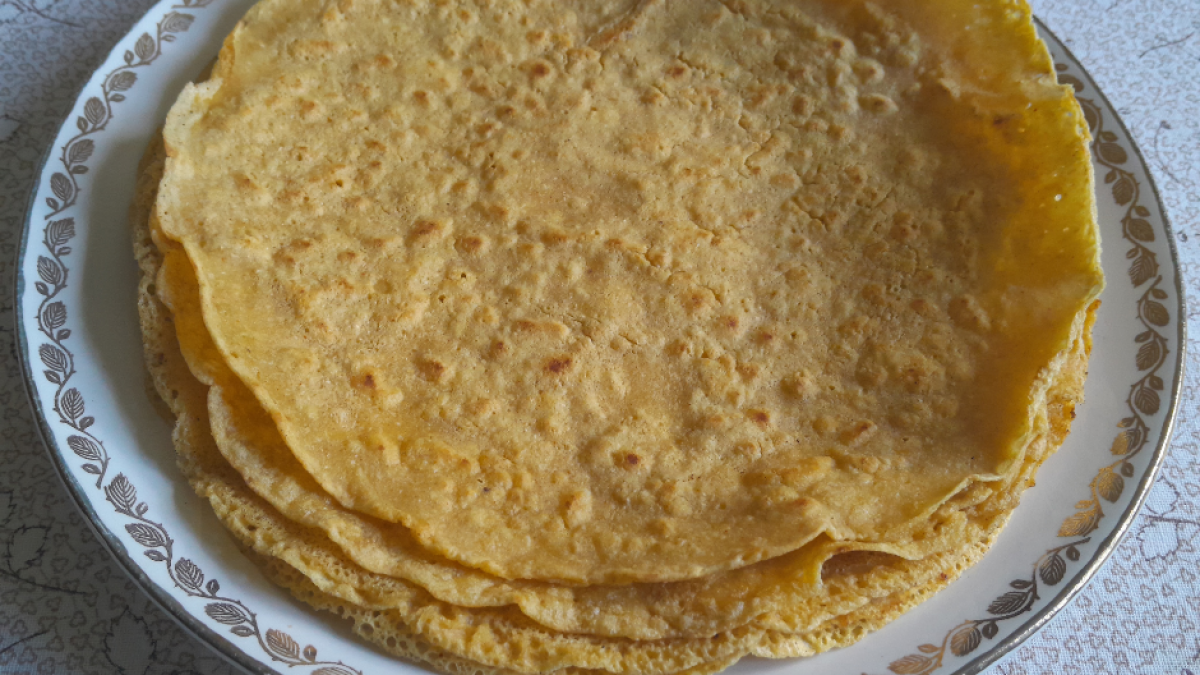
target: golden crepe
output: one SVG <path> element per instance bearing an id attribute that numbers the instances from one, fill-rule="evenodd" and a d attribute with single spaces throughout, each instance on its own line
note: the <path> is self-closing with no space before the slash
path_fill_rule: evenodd
<path id="1" fill-rule="evenodd" d="M 275 579 L 318 607 L 335 608 L 388 647 L 419 659 L 428 645 L 493 669 L 533 673 L 567 669 L 660 673 L 728 665 L 745 654 L 797 657 L 853 641 L 944 585 L 985 551 L 1042 460 L 1060 445 L 1083 387 L 1090 306 L 1102 286 L 1085 128 L 1069 91 L 1058 86 L 1024 7 L 1008 3 L 672 2 L 425 4 L 347 0 L 323 5 L 264 0 L 228 39 L 212 79 L 185 91 L 168 118 L 166 171 L 151 161 L 134 223 L 155 235 L 139 237 L 147 360 L 177 419 L 176 442 L 187 477 Z"/>
<path id="2" fill-rule="evenodd" d="M 169 161 L 157 209 L 165 236 L 180 242 L 198 271 L 206 326 L 232 370 L 254 393 L 308 473 L 345 507 L 406 526 L 432 552 L 505 578 L 582 583 L 682 580 L 780 555 L 827 533 L 838 541 L 902 542 L 940 503 L 970 482 L 1012 472 L 1031 433 L 1029 409 L 1045 396 L 1048 364 L 1070 344 L 1072 324 L 1097 289 L 1094 232 L 1069 227 L 1046 238 L 1046 223 L 1090 218 L 1074 190 L 1043 196 L 1028 155 L 1044 160 L 1046 140 L 1078 137 L 1079 117 L 1062 114 L 1067 95 L 1050 81 L 1017 81 L 979 101 L 950 89 L 997 86 L 986 68 L 961 73 L 880 47 L 876 59 L 858 56 L 853 44 L 914 37 L 838 3 L 817 4 L 830 30 L 790 5 L 753 4 L 735 14 L 719 3 L 643 3 L 616 11 L 619 34 L 558 25 L 574 14 L 558 4 L 505 5 L 440 20 L 438 6 L 358 2 L 344 10 L 278 1 L 259 4 L 232 35 L 210 82 L 185 90 L 167 122 Z M 1046 65 L 1044 50 L 1007 65 L 1002 75 Z M 1057 176 L 1051 190 L 1087 177 L 1081 144 L 1075 143 L 1078 176 Z M 886 142 L 894 126 L 904 125 L 905 148 Z M 507 56 L 488 58 L 490 41 Z"/>
<path id="3" fill-rule="evenodd" d="M 319 606 L 356 616 L 356 610 L 346 608 L 346 600 L 376 610 L 400 607 L 413 613 L 414 591 L 410 586 L 363 572 L 314 535 L 282 519 L 247 490 L 239 477 L 230 477 L 229 465 L 222 466 L 204 424 L 204 389 L 188 371 L 179 353 L 169 316 L 153 296 L 161 258 L 150 240 L 146 216 L 161 169 L 161 152 L 151 154 L 135 216 L 139 229 L 139 257 L 143 272 L 141 306 L 148 361 L 160 392 L 179 416 L 176 437 L 183 465 L 197 491 L 211 500 L 218 514 L 245 545 L 312 570 L 313 577 L 341 597 L 321 600 L 302 587 L 302 595 Z M 957 551 L 935 555 L 919 563 L 842 554 L 826 565 L 823 597 L 813 598 L 813 586 L 804 587 L 809 597 L 788 608 L 815 626 L 827 618 L 837 617 L 796 640 L 777 631 L 796 630 L 796 626 L 776 625 L 776 631 L 743 631 L 733 636 L 719 636 L 719 646 L 675 641 L 672 649 L 704 649 L 703 657 L 749 649 L 760 655 L 788 656 L 812 653 L 860 637 L 869 627 L 879 625 L 943 585 L 978 558 L 1039 462 L 1065 437 L 1067 420 L 1082 385 L 1084 342 L 1080 340 L 1065 371 L 1051 394 L 1051 426 L 1046 437 L 1032 447 L 1015 486 L 1004 486 L 1005 497 L 987 505 L 970 504 L 963 494 L 955 501 L 992 531 Z M 480 617 L 421 627 L 441 646 L 470 654 L 477 659 L 535 673 L 547 670 L 546 651 L 528 646 L 543 647 L 556 641 L 535 631 L 505 645 L 518 648 L 522 656 L 470 653 Z M 573 647 L 566 658 L 623 672 L 621 662 L 636 659 L 631 672 L 662 672 L 662 665 L 646 662 L 647 655 L 615 642 L 619 656 Z M 697 607 L 713 600 L 711 587 L 707 595 L 686 584 L 670 584 Z M 661 601 L 666 585 L 643 585 L 640 590 Z M 755 622 L 760 629 L 781 621 L 781 617 L 764 615 Z M 865 578 L 852 578 L 847 571 L 871 569 Z M 376 616 L 366 609 L 357 611 L 360 620 Z M 378 634 L 394 640 L 396 627 Z M 419 612 L 439 614 L 427 602 Z M 837 615 L 835 607 L 848 612 L 853 621 Z M 511 630 L 512 614 L 499 620 Z M 695 654 L 684 654 L 687 664 L 698 660 Z M 565 658 L 551 651 L 549 659 Z"/>

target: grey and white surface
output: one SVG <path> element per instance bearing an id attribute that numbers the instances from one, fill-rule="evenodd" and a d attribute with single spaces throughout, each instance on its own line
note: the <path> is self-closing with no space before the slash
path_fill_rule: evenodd
<path id="1" fill-rule="evenodd" d="M 90 532 L 64 492 L 38 440 L 22 388 L 13 335 L 11 307 L 5 306 L 0 318 L 6 356 L 0 386 L 0 662 L 0 673 L 85 673 L 222 674 L 236 671 L 180 629 L 129 582 Z M 1172 451 L 1145 508 L 1108 564 L 1074 602 L 1031 640 L 992 667 L 993 673 L 1200 673 L 1200 471 L 1196 363 L 1189 363 Z M 1190 298 L 1200 297 L 1200 71 L 1200 4 L 1194 0 L 1152 2 L 1144 0 L 1035 1 L 1035 13 L 1068 44 L 1115 106 L 1147 157 L 1173 224 Z M 151 4 L 150 0 L 0 0 L 0 298 L 10 303 L 14 260 L 28 195 L 38 162 L 82 85 L 118 39 Z M 1188 361 L 1198 358 L 1193 344 Z"/>

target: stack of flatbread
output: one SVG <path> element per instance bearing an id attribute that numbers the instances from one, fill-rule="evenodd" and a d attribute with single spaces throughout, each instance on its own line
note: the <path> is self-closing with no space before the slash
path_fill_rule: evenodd
<path id="1" fill-rule="evenodd" d="M 960 0 L 326 0 L 262 0 L 227 39 L 211 77 L 184 90 L 144 164 L 134 215 L 147 365 L 174 418 L 181 470 L 270 577 L 311 604 L 349 618 L 359 634 L 394 653 L 449 672 L 713 673 L 748 655 L 797 658 L 853 642 L 937 591 L 982 556 L 1043 460 L 1062 444 L 1083 390 L 1092 307 L 1102 286 L 1086 127 L 1069 89 L 1059 86 L 1024 2 Z"/>

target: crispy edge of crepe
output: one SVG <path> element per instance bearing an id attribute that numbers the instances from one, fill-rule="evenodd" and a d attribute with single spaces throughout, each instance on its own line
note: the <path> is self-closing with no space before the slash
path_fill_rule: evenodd
<path id="1" fill-rule="evenodd" d="M 244 554 L 253 561 L 270 581 L 290 591 L 294 597 L 319 610 L 330 613 L 348 622 L 356 635 L 395 656 L 411 659 L 413 653 L 419 654 L 424 662 L 438 665 L 444 672 L 460 674 L 481 672 L 478 664 L 436 649 L 412 635 L 404 623 L 391 613 L 360 607 L 323 591 L 301 572 L 283 560 L 260 554 L 250 549 L 243 549 Z M 712 675 L 734 665 L 742 658 L 741 653 L 705 662 L 670 675 Z M 602 671 L 567 668 L 555 673 L 576 673 L 583 675 Z M 514 671 L 500 670 L 491 672 L 507 674 Z"/>

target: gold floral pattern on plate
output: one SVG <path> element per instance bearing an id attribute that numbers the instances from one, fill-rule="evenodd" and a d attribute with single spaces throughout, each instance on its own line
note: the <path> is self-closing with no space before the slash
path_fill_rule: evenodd
<path id="1" fill-rule="evenodd" d="M 67 287 L 71 270 L 66 262 L 76 233 L 74 216 L 61 216 L 75 207 L 84 188 L 81 181 L 89 172 L 88 162 L 96 148 L 94 137 L 105 131 L 115 115 L 114 105 L 123 102 L 138 80 L 137 70 L 151 66 L 162 54 L 164 46 L 189 30 L 196 16 L 177 10 L 206 8 L 214 0 L 183 0 L 157 22 L 155 33 L 144 32 L 123 56 L 124 63 L 103 76 L 100 95 L 87 98 L 75 122 L 78 132 L 66 141 L 57 160 L 62 170 L 50 173 L 49 186 L 53 196 L 44 198 L 48 209 L 41 245 L 44 250 L 37 258 L 34 289 L 41 297 L 35 316 L 37 331 L 47 340 L 37 346 L 43 377 L 54 387 L 51 410 L 59 424 L 71 429 L 66 444 L 84 463 L 81 470 L 96 477 L 94 485 L 117 512 L 131 521 L 123 527 L 131 540 L 142 547 L 145 558 L 164 565 L 173 584 L 189 597 L 205 599 L 204 614 L 240 638 L 252 638 L 270 659 L 290 667 L 311 667 L 310 675 L 363 675 L 340 660 L 320 660 L 314 645 L 302 646 L 285 631 L 261 627 L 256 614 L 243 601 L 221 594 L 221 586 L 216 578 L 205 579 L 205 574 L 193 560 L 176 555 L 175 543 L 165 525 L 148 517 L 149 505 L 138 499 L 137 489 L 122 472 L 105 483 L 111 459 L 103 440 L 90 430 L 97 420 L 87 413 L 84 395 L 71 383 L 77 373 L 75 354 L 66 346 L 71 334 L 66 303 L 58 297 Z"/>

